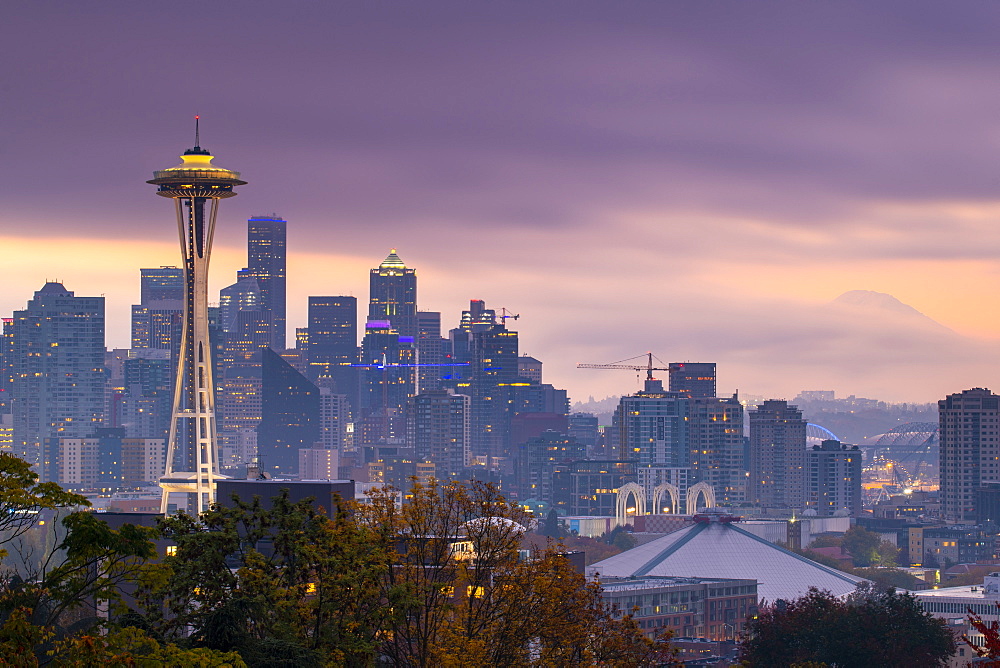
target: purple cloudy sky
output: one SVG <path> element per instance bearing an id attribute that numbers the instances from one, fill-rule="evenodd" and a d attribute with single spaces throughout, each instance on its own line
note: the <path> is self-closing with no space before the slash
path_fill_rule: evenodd
<path id="1" fill-rule="evenodd" d="M 450 326 L 471 297 L 521 314 L 522 350 L 544 360 L 547 380 L 568 388 L 575 399 L 633 391 L 632 373 L 574 370 L 575 362 L 610 362 L 652 350 L 663 360 L 718 361 L 721 390 L 790 398 L 803 389 L 828 389 L 893 400 L 929 401 L 966 387 L 998 385 L 1000 266 L 1000 4 L 973 2 L 464 2 L 99 2 L 8 2 L 1 18 L 0 240 L 7 250 L 0 312 L 18 309 L 46 279 L 58 278 L 79 294 L 107 294 L 110 347 L 127 345 L 127 309 L 138 297 L 138 267 L 178 262 L 171 207 L 142 182 L 191 144 L 191 116 L 202 114 L 204 145 L 251 183 L 224 205 L 213 276 L 216 288 L 228 284 L 242 261 L 246 216 L 273 211 L 290 220 L 290 324 L 302 326 L 308 294 L 367 294 L 367 273 L 392 247 L 419 272 L 421 308 L 441 311 Z M 833 302 L 852 289 L 889 293 L 927 317 L 872 295 Z"/>

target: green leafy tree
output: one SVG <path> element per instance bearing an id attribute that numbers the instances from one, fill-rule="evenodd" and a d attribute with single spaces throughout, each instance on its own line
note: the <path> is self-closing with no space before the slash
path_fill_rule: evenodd
<path id="1" fill-rule="evenodd" d="M 805 597 L 789 602 L 780 601 L 761 609 L 757 618 L 751 621 L 741 645 L 741 659 L 745 665 L 784 668 L 811 662 L 844 668 L 866 668 L 873 666 L 892 668 L 932 668 L 946 665 L 948 659 L 955 651 L 954 639 L 944 622 L 926 613 L 912 595 L 869 583 L 863 583 L 844 600 L 813 587 Z"/>
<path id="2" fill-rule="evenodd" d="M 41 511 L 91 505 L 85 497 L 64 491 L 58 484 L 50 482 L 38 483 L 38 476 L 27 462 L 11 454 L 0 452 L 0 561 L 9 555 L 4 545 L 19 538 L 34 526 L 41 516 Z"/>
<path id="3" fill-rule="evenodd" d="M 155 631 L 164 637 L 181 640 L 191 631 L 191 640 L 197 645 L 220 651 L 239 651 L 250 665 L 322 666 L 324 659 L 338 665 L 371 665 L 376 655 L 378 637 L 392 611 L 391 602 L 383 596 L 382 584 L 391 563 L 392 545 L 353 517 L 354 502 L 342 502 L 326 516 L 309 501 L 291 502 L 286 489 L 266 507 L 258 497 L 248 503 L 235 498 L 231 506 L 217 506 L 197 518 L 182 513 L 162 521 L 162 531 L 178 543 L 176 553 L 146 570 L 140 589 L 141 610 Z"/>
<path id="4" fill-rule="evenodd" d="M 854 525 L 846 531 L 842 541 L 842 547 L 852 555 L 856 566 L 869 566 L 878 561 L 878 551 L 882 540 L 881 536 L 858 525 Z"/>

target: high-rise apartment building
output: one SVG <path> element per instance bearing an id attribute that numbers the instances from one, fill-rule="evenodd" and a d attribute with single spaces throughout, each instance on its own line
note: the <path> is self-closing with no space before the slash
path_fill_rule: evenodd
<path id="1" fill-rule="evenodd" d="M 819 445 L 814 446 L 806 452 L 806 507 L 815 509 L 818 516 L 830 516 L 840 513 L 855 517 L 861 513 L 861 493 L 862 453 L 856 445 L 843 444 L 835 440 L 825 440 Z"/>
<path id="2" fill-rule="evenodd" d="M 669 391 L 680 392 L 692 397 L 705 398 L 716 397 L 716 363 L 702 363 L 683 362 L 669 364 Z"/>
<path id="3" fill-rule="evenodd" d="M 750 413 L 750 435 L 749 500 L 766 507 L 788 509 L 798 511 L 804 509 L 806 476 L 806 423 L 799 409 L 783 400 L 767 400 Z"/>
<path id="4" fill-rule="evenodd" d="M 251 216 L 248 222 L 248 266 L 238 273 L 238 279 L 254 279 L 259 287 L 261 308 L 269 314 L 269 347 L 278 352 L 285 350 L 286 331 L 286 238 L 287 222 L 277 215 Z"/>
<path id="5" fill-rule="evenodd" d="M 975 388 L 949 395 L 939 402 L 940 473 L 940 493 L 943 517 L 948 520 L 971 523 L 976 521 L 976 492 L 986 484 L 1000 482 L 1000 397 L 983 388 Z"/>
<path id="6" fill-rule="evenodd" d="M 417 337 L 417 280 L 415 270 L 407 267 L 393 249 L 380 266 L 370 271 L 370 301 L 368 315 L 368 321 L 388 321 L 393 329 L 401 336 Z"/>
<path id="7" fill-rule="evenodd" d="M 743 406 L 735 395 L 729 398 L 708 397 L 695 395 L 689 399 L 688 447 L 690 452 L 689 465 L 692 471 L 692 483 L 705 482 L 713 487 L 717 501 L 725 503 L 743 503 L 746 499 L 746 465 L 744 453 L 744 423 Z"/>
<path id="8" fill-rule="evenodd" d="M 42 466 L 43 479 L 59 482 L 56 471 L 45 468 L 42 459 L 44 440 L 56 438 L 91 439 L 102 422 L 105 403 L 104 297 L 77 297 L 60 283 L 48 282 L 37 292 L 24 309 L 13 314 L 12 344 L 14 379 L 11 390 L 13 398 L 14 453 Z"/>
<path id="9" fill-rule="evenodd" d="M 685 467 L 690 465 L 689 429 L 690 417 L 690 399 L 677 393 L 664 392 L 660 380 L 647 380 L 643 391 L 631 396 L 622 397 L 613 417 L 613 425 L 618 433 L 619 459 L 623 461 L 634 461 L 640 467 L 652 466 Z"/>

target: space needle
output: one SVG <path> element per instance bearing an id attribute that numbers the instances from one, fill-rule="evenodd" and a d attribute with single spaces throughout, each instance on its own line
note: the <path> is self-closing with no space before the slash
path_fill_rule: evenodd
<path id="1" fill-rule="evenodd" d="M 186 493 L 188 512 L 198 514 L 215 502 L 216 481 L 224 476 L 220 476 L 209 326 L 207 292 L 210 254 L 220 200 L 235 196 L 234 187 L 245 184 L 238 173 L 212 164 L 213 156 L 200 146 L 199 117 L 196 116 L 195 146 L 185 151 L 180 165 L 154 172 L 154 178 L 146 182 L 158 186 L 157 194 L 174 200 L 180 243 L 185 284 L 183 327 L 174 392 L 164 475 L 159 479 L 162 490 L 161 512 L 167 513 L 170 493 Z"/>

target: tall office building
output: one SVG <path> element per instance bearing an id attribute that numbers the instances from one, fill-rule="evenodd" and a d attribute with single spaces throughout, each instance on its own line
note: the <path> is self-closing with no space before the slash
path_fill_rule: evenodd
<path id="1" fill-rule="evenodd" d="M 380 443 L 401 442 L 405 439 L 405 427 L 404 412 L 408 398 L 416 393 L 415 376 L 416 350 L 413 338 L 401 335 L 392 328 L 390 321 L 369 321 L 366 325 L 366 333 L 362 343 L 361 364 L 357 366 L 360 378 L 360 390 L 358 414 L 356 421 L 355 434 L 359 421 L 361 426 L 361 445 L 372 446 Z"/>
<path id="2" fill-rule="evenodd" d="M 319 389 L 272 350 L 264 347 L 259 353 L 262 359 L 261 370 L 261 415 L 257 430 L 257 450 L 262 469 L 278 476 L 299 475 L 299 450 L 312 449 L 321 439 L 320 393 Z"/>
<path id="3" fill-rule="evenodd" d="M 132 306 L 131 323 L 131 349 L 152 349 L 167 350 L 176 356 L 179 350 L 181 326 L 183 317 L 184 293 L 183 270 L 177 267 L 164 266 L 156 268 L 140 268 L 140 303 Z"/>
<path id="4" fill-rule="evenodd" d="M 511 456 L 510 429 L 514 413 L 511 396 L 512 385 L 518 377 L 518 332 L 507 329 L 501 322 L 483 331 L 473 332 L 469 386 L 472 402 L 472 447 L 474 455 L 490 458 L 502 458 Z"/>
<path id="5" fill-rule="evenodd" d="M 358 416 L 359 406 L 359 368 L 354 366 L 359 361 L 357 299 L 352 296 L 309 296 L 308 301 L 308 328 L 301 332 L 297 329 L 297 343 L 304 351 L 306 375 L 311 381 L 344 398 L 338 410 L 343 410 L 345 414 L 343 429 L 353 416 Z"/>
<path id="6" fill-rule="evenodd" d="M 750 423 L 750 455 L 748 500 L 766 507 L 788 509 L 795 511 L 802 510 L 805 502 L 806 464 L 806 423 L 800 410 L 783 400 L 768 400 L 749 413 Z"/>
<path id="7" fill-rule="evenodd" d="M 976 492 L 986 484 L 1000 482 L 1000 397 L 983 388 L 974 388 L 950 395 L 938 402 L 939 414 L 940 461 L 940 493 L 943 517 L 948 520 L 971 523 L 976 521 Z"/>
<path id="8" fill-rule="evenodd" d="M 105 402 L 104 297 L 77 297 L 60 283 L 49 282 L 36 292 L 25 309 L 12 314 L 12 345 L 14 380 L 11 387 L 15 453 L 33 463 L 42 464 L 42 478 L 59 482 L 53 466 L 46 467 L 42 457 L 44 440 L 62 438 L 85 439 L 94 437 L 102 421 Z"/>
<path id="9" fill-rule="evenodd" d="M 835 440 L 825 440 L 807 451 L 806 478 L 806 507 L 815 509 L 818 516 L 831 516 L 841 512 L 854 518 L 861 513 L 862 507 L 861 492 L 862 454 L 858 446 L 843 444 Z"/>
<path id="10" fill-rule="evenodd" d="M 434 462 L 439 478 L 459 477 L 470 462 L 470 414 L 471 398 L 465 395 L 452 394 L 444 390 L 433 390 L 409 397 L 407 412 L 407 445 L 412 447 L 416 458 Z"/>
<path id="11" fill-rule="evenodd" d="M 14 336 L 14 318 L 2 318 L 2 331 L 0 331 L 0 415 L 11 415 L 12 393 L 15 371 Z"/>
<path id="12" fill-rule="evenodd" d="M 184 301 L 184 287 L 183 268 L 171 266 L 162 266 L 157 268 L 140 268 L 140 304 L 147 304 L 158 301 Z"/>
<path id="13" fill-rule="evenodd" d="M 669 391 L 680 392 L 692 397 L 707 398 L 716 397 L 716 363 L 701 363 L 684 362 L 669 364 Z"/>
<path id="14" fill-rule="evenodd" d="M 388 321 L 400 336 L 417 337 L 417 282 L 415 270 L 407 267 L 393 249 L 380 266 L 370 271 L 370 299 L 368 321 Z"/>
<path id="15" fill-rule="evenodd" d="M 425 392 L 442 389 L 442 375 L 449 375 L 450 367 L 433 366 L 442 363 L 445 359 L 445 351 L 447 340 L 441 337 L 441 313 L 434 311 L 417 311 L 417 333 L 416 342 L 418 363 L 423 365 L 417 368 L 417 392 Z"/>
<path id="16" fill-rule="evenodd" d="M 254 279 L 259 287 L 261 308 L 269 314 L 269 347 L 280 353 L 285 349 L 286 331 L 286 236 L 287 222 L 278 216 L 273 215 L 252 216 L 248 222 L 248 266 L 238 273 L 238 279 Z"/>
<path id="17" fill-rule="evenodd" d="M 309 296 L 308 301 L 308 329 L 304 344 L 306 346 L 309 371 L 307 375 L 314 380 L 323 377 L 333 377 L 336 369 L 358 362 L 358 332 L 357 299 L 352 296 Z M 349 387 L 338 387 L 337 391 L 352 395 Z"/>
<path id="18" fill-rule="evenodd" d="M 263 306 L 262 292 L 258 281 L 251 277 L 242 277 L 235 283 L 224 288 L 220 292 L 218 311 L 219 327 L 227 335 L 237 329 L 238 325 L 237 321 L 238 315 L 241 311 L 257 311 L 266 312 Z M 271 340 L 271 318 L 269 313 L 268 317 L 264 318 L 268 325 L 266 343 L 269 347 Z"/>

